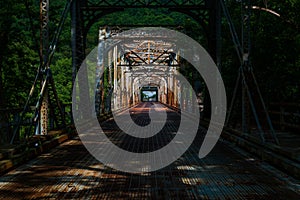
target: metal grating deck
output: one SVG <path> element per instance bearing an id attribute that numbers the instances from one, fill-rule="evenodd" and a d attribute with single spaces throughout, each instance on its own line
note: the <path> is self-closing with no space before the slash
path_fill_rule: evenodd
<path id="1" fill-rule="evenodd" d="M 300 199 L 299 195 L 285 183 L 276 178 L 267 171 L 260 167 L 260 162 L 253 158 L 243 156 L 224 143 L 219 142 L 212 152 L 205 158 L 200 160 L 197 156 L 201 139 L 205 134 L 205 130 L 200 127 L 196 141 L 182 157 L 169 166 L 154 172 L 139 175 L 120 172 L 107 167 L 100 163 L 89 154 L 78 138 L 66 142 L 48 153 L 44 154 L 33 160 L 0 177 L 0 199 L 115 199 L 228 199 Z M 119 145 L 135 151 L 147 151 L 165 144 L 172 138 L 172 134 L 177 126 L 178 114 L 168 109 L 168 124 L 160 136 L 146 142 L 131 140 L 119 130 L 113 126 L 113 121 L 109 121 L 104 124 L 112 139 Z M 147 123 L 147 116 L 135 119 L 144 121 L 136 123 Z"/>

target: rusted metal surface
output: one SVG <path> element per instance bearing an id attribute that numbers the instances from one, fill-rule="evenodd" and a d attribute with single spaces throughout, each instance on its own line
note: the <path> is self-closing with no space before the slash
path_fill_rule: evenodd
<path id="1" fill-rule="evenodd" d="M 255 159 L 238 153 L 223 142 L 219 142 L 212 152 L 205 158 L 201 160 L 198 157 L 199 146 L 206 131 L 201 127 L 195 142 L 181 158 L 169 166 L 157 171 L 138 175 L 120 172 L 107 167 L 92 157 L 87 151 L 78 138 L 71 140 L 31 161 L 0 177 L 0 199 L 300 199 L 300 195 L 285 182 L 279 179 L 271 173 L 260 166 L 260 162 Z M 124 137 L 111 121 L 102 124 L 108 135 L 119 145 L 130 148 L 138 152 L 153 150 L 166 144 L 170 141 L 180 119 L 177 113 L 168 110 L 167 124 L 162 133 L 153 140 L 148 140 L 147 143 L 128 137 Z M 140 106 L 131 110 L 132 118 L 139 124 L 148 123 L 149 119 L 144 113 L 137 117 Z"/>

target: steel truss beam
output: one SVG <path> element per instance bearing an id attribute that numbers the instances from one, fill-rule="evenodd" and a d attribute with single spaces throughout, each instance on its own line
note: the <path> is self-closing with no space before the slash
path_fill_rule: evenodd
<path id="1" fill-rule="evenodd" d="M 120 11 L 123 11 L 128 8 L 164 8 L 176 12 L 180 12 L 189 15 L 202 25 L 208 37 L 209 33 L 207 25 L 209 22 L 209 14 L 208 16 L 209 9 L 214 9 L 208 6 L 210 0 L 146 0 L 148 1 L 140 0 L 116 0 L 112 1 L 100 0 L 74 0 L 72 8 L 72 41 L 73 63 L 73 80 L 75 80 L 76 72 L 84 59 L 85 55 L 85 43 L 87 33 L 90 27 L 102 17 L 108 14 Z"/>
<path id="2" fill-rule="evenodd" d="M 123 0 L 108 1 L 102 0 L 74 0 L 77 2 L 73 4 L 75 6 L 72 12 L 73 17 L 72 18 L 73 29 L 72 33 L 76 33 L 72 35 L 73 51 L 73 77 L 75 77 L 76 73 L 83 60 L 84 56 L 85 42 L 87 33 L 90 27 L 103 16 L 114 12 L 123 11 L 128 8 L 147 8 L 152 9 L 161 8 L 166 9 L 172 12 L 179 12 L 190 16 L 202 26 L 208 40 L 209 52 L 220 68 L 220 43 L 218 43 L 220 39 L 220 9 L 217 8 L 218 0 L 146 0 L 148 1 L 140 0 L 131 0 L 127 1 Z M 201 116 L 210 117 L 210 102 L 208 99 L 205 103 L 208 112 Z M 201 77 L 194 77 L 195 80 Z M 82 46 L 84 50 L 80 50 Z M 79 24 L 78 21 L 82 21 Z M 154 23 L 153 26 L 157 26 Z"/>
<path id="3" fill-rule="evenodd" d="M 47 63 L 48 54 L 49 38 L 48 21 L 49 23 L 49 0 L 40 0 L 40 55 L 42 55 L 42 59 L 43 59 L 41 62 L 43 67 L 45 68 L 40 70 L 43 70 L 48 69 L 49 67 Z M 39 134 L 46 135 L 48 130 L 48 100 L 48 91 L 46 87 L 44 90 L 44 85 L 45 85 L 47 81 L 43 79 L 43 76 L 41 76 L 41 84 L 43 91 L 42 95 L 42 100 L 38 125 L 36 129 L 36 134 Z"/>
<path id="4" fill-rule="evenodd" d="M 251 61 L 251 43 L 250 32 L 251 4 L 251 0 L 242 0 L 241 3 L 242 12 L 241 14 L 243 22 L 242 27 L 242 36 L 241 43 L 237 35 L 235 27 L 232 21 L 228 10 L 224 0 L 220 0 L 221 6 L 230 28 L 231 34 L 236 50 L 239 59 L 241 64 L 239 69 L 238 76 L 235 87 L 233 95 L 229 109 L 227 118 L 225 123 L 228 125 L 230 119 L 235 106 L 237 100 L 237 96 L 239 88 L 241 88 L 242 100 L 242 127 L 243 133 L 250 133 L 250 108 L 256 123 L 262 143 L 265 143 L 266 139 L 265 137 L 266 133 L 263 129 L 262 124 L 263 119 L 259 116 L 258 109 L 259 107 L 264 112 L 266 120 L 270 130 L 273 141 L 277 144 L 279 144 L 279 142 L 276 135 L 271 121 L 263 99 L 253 71 L 253 67 Z"/>
<path id="5" fill-rule="evenodd" d="M 99 30 L 99 38 L 98 67 L 100 71 L 103 71 L 104 65 L 103 54 L 108 54 L 109 64 L 113 60 L 115 67 L 113 71 L 117 73 L 114 77 L 114 83 L 112 87 L 114 88 L 114 94 L 125 95 L 114 99 L 114 109 L 117 102 L 118 106 L 131 105 L 130 102 L 135 102 L 135 92 L 134 88 L 139 88 L 143 79 L 144 85 L 148 85 L 158 81 L 164 80 L 164 84 L 168 84 L 166 78 L 172 78 L 172 81 L 175 81 L 176 76 L 171 73 L 176 71 L 170 72 L 171 67 L 174 71 L 176 65 L 165 62 L 164 64 L 157 62 L 159 58 L 166 59 L 170 59 L 179 66 L 174 51 L 176 49 L 173 43 L 173 35 L 162 33 L 158 35 L 156 31 L 145 34 L 141 31 L 142 34 L 136 31 L 134 35 L 128 35 L 129 39 L 121 43 L 123 37 L 120 38 L 116 35 L 106 34 L 112 32 L 107 27 Z M 103 96 L 103 86 L 102 84 L 105 78 L 111 79 L 112 75 L 104 76 L 103 74 L 102 77 L 98 77 L 96 95 L 96 109 L 97 114 L 101 114 L 101 109 L 103 112 L 103 105 L 104 101 Z M 113 46 L 106 49 L 104 42 L 109 37 L 111 37 Z M 130 65 L 131 59 L 138 59 L 142 61 L 138 65 Z M 132 53 L 133 57 L 127 57 Z M 149 55 L 153 60 L 149 61 Z M 112 55 L 112 49 L 114 49 L 114 54 Z M 169 41 L 165 41 L 166 37 Z M 151 39 L 147 40 L 149 36 Z"/>
<path id="6" fill-rule="evenodd" d="M 179 8 L 177 7 L 203 9 L 205 8 L 205 0 L 153 0 L 114 0 L 110 1 L 102 0 L 87 0 L 84 8 L 82 9 L 98 9 L 99 7 L 106 8 L 112 8 L 110 7 L 119 8 L 125 8 L 123 7 L 130 8 L 159 8 L 163 7 L 170 8 Z"/>
<path id="7" fill-rule="evenodd" d="M 65 126 L 65 118 L 62 107 L 59 101 L 51 71 L 50 66 L 51 61 L 56 49 L 57 44 L 65 21 L 67 17 L 69 11 L 71 0 L 67 2 L 64 9 L 58 26 L 55 32 L 52 40 L 49 45 L 49 32 L 48 28 L 49 16 L 49 0 L 40 0 L 40 50 L 39 52 L 41 60 L 40 61 L 40 65 L 33 84 L 27 99 L 20 117 L 17 122 L 17 124 L 10 142 L 11 144 L 14 143 L 17 134 L 26 112 L 28 111 L 30 102 L 39 81 L 40 83 L 40 90 L 39 94 L 38 99 L 35 106 L 35 112 L 32 119 L 32 123 L 29 129 L 29 133 L 31 130 L 32 126 L 35 126 L 35 134 L 48 135 L 48 127 L 53 128 L 56 124 L 56 128 L 60 128 Z M 31 135 L 29 134 L 27 132 L 26 135 Z"/>

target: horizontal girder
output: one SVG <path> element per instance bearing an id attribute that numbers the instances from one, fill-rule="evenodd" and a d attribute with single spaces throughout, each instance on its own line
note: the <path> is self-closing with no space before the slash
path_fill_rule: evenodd
<path id="1" fill-rule="evenodd" d="M 176 8 L 180 7 L 184 9 L 204 9 L 206 8 L 205 4 L 205 0 L 112 0 L 108 1 L 104 0 L 90 0 L 88 1 L 84 0 L 82 4 L 81 5 L 81 9 L 86 10 L 97 10 L 105 8 L 117 8 L 115 9 L 124 8 Z"/>

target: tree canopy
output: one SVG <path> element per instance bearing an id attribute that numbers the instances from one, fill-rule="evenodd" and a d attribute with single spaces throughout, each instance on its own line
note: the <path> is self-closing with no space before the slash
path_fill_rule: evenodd
<path id="1" fill-rule="evenodd" d="M 255 0 L 253 4 L 258 7 L 267 8 L 279 14 L 280 16 L 258 9 L 253 9 L 251 21 L 252 56 L 254 70 L 264 95 L 270 101 L 299 101 L 300 59 L 300 11 L 300 1 L 296 0 L 274 1 Z M 0 108 L 22 107 L 27 97 L 39 65 L 38 47 L 39 43 L 39 5 L 36 1 L 28 0 L 23 1 L 9 0 L 2 0 L 0 9 Z M 87 36 L 87 52 L 96 46 L 98 41 L 98 28 L 106 24 L 117 25 L 131 24 L 144 25 L 166 25 L 170 24 L 182 26 L 185 33 L 205 45 L 206 37 L 200 25 L 189 16 L 159 8 L 157 9 L 128 9 L 122 12 L 118 12 L 105 16 L 92 26 Z M 69 103 L 71 99 L 71 88 L 72 84 L 71 67 L 70 25 L 70 15 L 64 27 L 51 67 L 60 99 L 64 103 Z M 235 81 L 239 65 L 229 33 L 226 21 L 222 19 L 222 74 L 227 88 L 232 89 Z M 50 17 L 49 30 L 51 38 L 60 18 L 65 2 L 57 0 L 50 0 Z M 230 12 L 238 30 L 240 30 L 241 21 L 239 1 L 227 1 L 230 6 Z"/>

